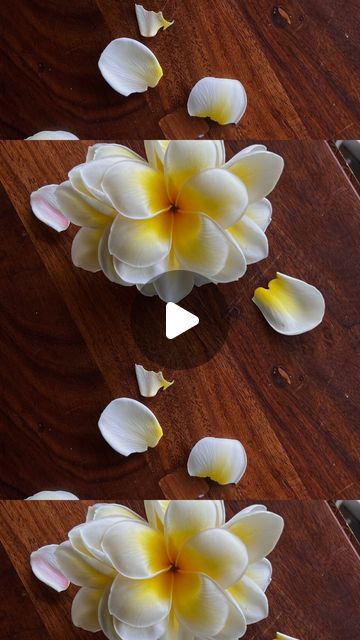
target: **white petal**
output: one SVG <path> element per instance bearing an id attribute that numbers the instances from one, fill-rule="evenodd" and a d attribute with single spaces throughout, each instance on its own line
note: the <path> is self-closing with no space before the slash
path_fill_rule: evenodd
<path id="1" fill-rule="evenodd" d="M 138 154 L 129 148 L 124 145 L 113 143 L 96 143 L 88 148 L 88 150 L 86 158 L 86 162 L 97 160 L 111 156 L 116 161 L 119 159 L 135 160 L 137 161 L 144 162 L 143 158 Z"/>
<path id="2" fill-rule="evenodd" d="M 247 624 L 252 624 L 264 619 L 268 616 L 268 603 L 267 598 L 258 585 L 245 575 L 240 581 L 229 589 L 230 593 L 239 605 L 245 616 Z"/>
<path id="3" fill-rule="evenodd" d="M 170 302 L 177 303 L 183 299 L 192 291 L 194 284 L 194 274 L 189 271 L 179 270 L 181 271 L 172 271 L 165 273 L 156 279 L 153 284 L 157 294 L 165 303 Z"/>
<path id="4" fill-rule="evenodd" d="M 72 263 L 76 266 L 91 272 L 96 272 L 101 270 L 98 258 L 98 254 L 99 244 L 102 237 L 103 231 L 101 228 L 90 228 L 82 227 L 75 236 L 72 243 L 71 253 Z"/>
<path id="5" fill-rule="evenodd" d="M 51 545 L 46 545 L 31 553 L 30 562 L 32 570 L 35 576 L 44 583 L 59 592 L 66 590 L 69 586 L 70 582 L 63 574 L 60 569 L 55 556 L 54 553 L 58 546 L 59 545 L 53 544 Z"/>
<path id="6" fill-rule="evenodd" d="M 226 230 L 225 234 L 228 239 L 228 245 L 229 251 L 227 259 L 223 268 L 211 278 L 213 282 L 220 283 L 232 282 L 237 280 L 245 274 L 247 267 L 245 257 L 241 249 L 234 240 L 231 235 Z"/>
<path id="7" fill-rule="evenodd" d="M 237 222 L 245 211 L 248 203 L 248 198 L 247 191 L 242 181 L 227 171 L 219 168 L 214 168 L 203 171 L 196 175 L 188 179 L 182 187 L 177 200 L 177 205 L 181 211 L 188 212 L 200 212 L 207 215 L 218 223 L 224 229 Z"/>
<path id="8" fill-rule="evenodd" d="M 198 81 L 192 89 L 189 96 L 187 106 L 188 111 L 191 116 L 204 117 L 208 117 L 222 125 L 233 123 L 237 124 L 244 114 L 247 106 L 247 98 L 245 90 L 240 81 L 232 79 L 205 77 Z"/>
<path id="9" fill-rule="evenodd" d="M 154 169 L 159 170 L 163 170 L 164 160 L 166 151 L 170 143 L 170 140 L 144 140 L 144 145 L 147 158 L 149 165 Z"/>
<path id="10" fill-rule="evenodd" d="M 35 134 L 25 139 L 26 140 L 78 140 L 79 138 L 73 134 L 69 132 L 58 130 L 60 131 L 42 131 Z"/>
<path id="11" fill-rule="evenodd" d="M 102 189 L 102 181 L 107 170 L 112 166 L 130 159 L 111 155 L 106 157 L 97 159 L 90 162 L 86 162 L 80 165 L 69 172 L 70 181 L 72 173 L 76 170 L 78 170 L 84 185 L 88 192 L 98 199 L 104 200 L 110 205 L 110 201 L 104 193 Z"/>
<path id="12" fill-rule="evenodd" d="M 100 590 L 82 587 L 76 595 L 72 603 L 71 616 L 73 624 L 77 627 L 92 632 L 96 632 L 101 630 L 101 626 L 98 617 L 98 608 L 104 590 Z"/>
<path id="13" fill-rule="evenodd" d="M 174 23 L 174 21 L 168 22 L 164 17 L 161 11 L 157 12 L 151 11 L 146 10 L 142 5 L 135 4 L 135 8 L 136 16 L 138 22 L 139 30 L 142 36 L 147 37 L 151 37 L 155 36 L 160 29 L 166 30 L 170 26 Z"/>
<path id="14" fill-rule="evenodd" d="M 75 193 L 79 194 L 81 201 L 85 202 L 92 209 L 100 214 L 113 218 L 115 213 L 110 201 L 104 193 L 98 190 L 93 189 L 95 196 L 88 188 L 83 179 L 82 172 L 82 168 L 91 166 L 92 163 L 83 163 L 85 164 L 75 166 L 74 168 L 70 170 L 68 175 L 70 184 Z M 103 163 L 105 161 L 97 161 L 96 166 Z M 98 172 L 94 170 L 93 173 L 95 177 Z M 88 226 L 92 226 L 90 223 Z"/>
<path id="15" fill-rule="evenodd" d="M 121 638 L 121 640 L 159 640 L 162 636 L 166 628 L 166 620 L 156 625 L 149 627 L 139 629 L 138 627 L 134 627 L 126 624 L 120 621 L 115 618 L 114 623 L 115 628 L 118 634 Z"/>
<path id="16" fill-rule="evenodd" d="M 245 472 L 247 464 L 247 459 L 245 449 L 239 440 L 229 439 L 206 437 L 198 441 L 193 448 L 189 457 L 187 467 L 189 475 L 200 477 L 209 477 L 222 485 L 232 483 L 238 483 Z"/>
<path id="17" fill-rule="evenodd" d="M 268 255 L 268 241 L 266 235 L 256 223 L 247 216 L 245 214 L 235 225 L 229 227 L 228 231 L 241 249 L 246 260 L 246 264 L 253 264 L 267 257 Z"/>
<path id="18" fill-rule="evenodd" d="M 321 323 L 325 312 L 325 301 L 320 291 L 315 287 L 303 281 L 278 272 L 275 279 L 269 282 L 268 289 L 260 287 L 255 290 L 253 301 L 260 310 L 272 328 L 283 335 L 298 335 L 313 329 Z"/>
<path id="19" fill-rule="evenodd" d="M 163 74 L 162 69 L 156 57 L 149 48 L 140 42 L 127 38 L 119 38 L 112 41 L 101 54 L 98 65 L 101 73 L 110 86 L 119 93 L 126 96 L 136 92 L 144 92 L 150 87 L 156 87 Z"/>
<path id="20" fill-rule="evenodd" d="M 122 262 L 137 268 L 150 267 L 162 261 L 168 256 L 171 246 L 173 220 L 171 214 L 166 212 L 158 214 L 152 218 L 139 220 L 127 218 L 121 215 L 117 216 L 112 225 L 109 238 L 109 247 L 110 253 Z M 118 272 L 123 278 L 127 273 L 121 271 L 121 265 Z"/>
<path id="21" fill-rule="evenodd" d="M 99 428 L 104 438 L 113 449 L 126 456 L 136 452 L 144 452 L 150 447 L 155 447 L 158 443 L 163 434 L 161 427 L 155 416 L 148 407 L 135 400 L 127 398 L 121 398 L 111 401 L 101 415 L 99 421 Z"/>
<path id="22" fill-rule="evenodd" d="M 119 278 L 130 286 L 134 284 L 139 285 L 146 285 L 147 283 L 154 282 L 154 279 L 164 274 L 168 267 L 170 254 L 155 264 L 148 267 L 135 267 L 119 260 L 113 256 L 112 257 L 115 270 Z"/>
<path id="23" fill-rule="evenodd" d="M 241 579 L 248 565 L 248 558 L 245 545 L 235 536 L 224 529 L 208 529 L 199 533 L 187 540 L 181 549 L 176 562 L 178 569 L 185 572 L 196 573 L 201 573 L 207 575 L 224 588 L 227 588 L 234 584 Z"/>
<path id="24" fill-rule="evenodd" d="M 79 498 L 72 493 L 65 491 L 59 490 L 61 491 L 42 491 L 35 494 L 25 499 L 27 500 L 79 500 Z"/>
<path id="25" fill-rule="evenodd" d="M 117 211 L 132 219 L 143 219 L 150 218 L 159 212 L 168 210 L 171 206 L 166 192 L 164 178 L 163 174 L 144 163 L 124 160 L 120 162 L 116 163 L 107 170 L 102 181 L 102 188 Z"/>
<path id="26" fill-rule="evenodd" d="M 173 599 L 173 604 L 176 616 L 182 625 L 197 636 L 214 636 L 222 631 L 227 620 L 229 611 L 228 597 L 222 589 L 215 582 L 205 575 L 184 573 L 179 572 L 174 580 Z"/>
<path id="27" fill-rule="evenodd" d="M 266 511 L 255 511 L 244 513 L 240 512 L 224 525 L 226 529 L 231 531 L 233 534 L 238 536 L 246 546 L 249 559 L 249 563 L 254 563 L 268 555 L 275 547 L 281 535 L 284 526 L 284 522 L 282 517 L 274 513 Z"/>
<path id="28" fill-rule="evenodd" d="M 99 264 L 103 272 L 108 279 L 112 282 L 126 286 L 131 286 L 131 284 L 122 279 L 115 268 L 115 260 L 112 254 L 110 254 L 109 247 L 109 239 L 111 228 L 111 223 L 105 229 L 100 240 L 98 248 L 98 258 Z"/>
<path id="29" fill-rule="evenodd" d="M 178 212 L 174 217 L 173 232 L 173 245 L 175 255 L 180 264 L 180 269 L 191 271 L 210 278 L 224 268 L 229 252 L 229 244 L 225 233 L 217 223 L 207 216 L 200 213 L 183 213 Z"/>
<path id="30" fill-rule="evenodd" d="M 166 510 L 164 527 L 168 550 L 175 561 L 178 554 L 186 540 L 203 530 L 210 528 L 215 528 L 222 526 L 224 514 L 224 506 L 222 501 L 206 500 L 199 501 L 187 500 L 172 500 Z"/>
<path id="31" fill-rule="evenodd" d="M 137 521 L 141 521 L 140 516 L 138 519 L 129 517 L 125 515 L 116 514 L 93 520 L 73 528 L 68 534 L 72 545 L 78 550 L 82 551 L 81 547 L 78 543 L 78 537 L 79 533 L 82 543 L 86 549 L 97 561 L 94 566 L 98 568 L 98 561 L 103 565 L 107 564 L 106 573 L 112 565 L 107 555 L 102 548 L 102 542 L 105 535 L 112 526 L 124 520 Z M 100 570 L 105 572 L 105 567 L 101 565 Z M 143 524 L 146 521 L 142 520 Z"/>
<path id="32" fill-rule="evenodd" d="M 171 606 L 172 572 L 165 572 L 149 579 L 135 580 L 127 578 L 119 573 L 112 585 L 109 600 L 109 612 L 121 621 L 131 626 L 144 628 L 161 623 L 168 616 Z"/>
<path id="33" fill-rule="evenodd" d="M 108 607 L 108 603 L 110 592 L 111 585 L 109 585 L 104 591 L 101 599 L 99 605 L 98 614 L 99 618 L 99 622 L 102 630 L 104 634 L 108 640 L 121 640 L 120 636 L 117 633 L 114 626 L 114 618 L 110 613 Z"/>
<path id="34" fill-rule="evenodd" d="M 153 284 L 154 283 L 148 283 L 143 285 L 139 284 L 136 285 L 139 292 L 143 295 L 148 297 L 152 297 L 156 295 L 157 293 Z"/>
<path id="35" fill-rule="evenodd" d="M 160 389 L 165 390 L 174 383 L 174 381 L 168 382 L 163 376 L 163 372 L 156 372 L 147 370 L 141 365 L 135 363 L 135 371 L 138 384 L 141 395 L 145 397 L 154 397 Z"/>
<path id="36" fill-rule="evenodd" d="M 55 193 L 58 186 L 53 184 L 44 186 L 33 192 L 30 197 L 31 207 L 34 214 L 37 218 L 52 228 L 59 232 L 66 230 L 70 224 L 70 220 L 64 216 L 60 209 Z"/>
<path id="37" fill-rule="evenodd" d="M 227 619 L 221 631 L 213 637 L 213 640 L 237 640 L 245 635 L 247 628 L 245 617 L 241 609 L 235 600 L 230 594 L 228 590 L 226 594 L 228 597 L 228 607 L 229 607 Z"/>
<path id="38" fill-rule="evenodd" d="M 144 500 L 144 505 L 147 519 L 150 526 L 156 529 L 163 531 L 164 525 L 165 514 L 170 502 L 169 500 Z"/>
<path id="39" fill-rule="evenodd" d="M 266 145 L 255 143 L 257 144 L 249 145 L 250 146 L 244 148 L 240 151 L 237 154 L 237 158 L 254 153 L 258 151 L 266 151 L 267 149 Z"/>
<path id="40" fill-rule="evenodd" d="M 207 169 L 218 167 L 220 151 L 219 146 L 214 141 L 202 140 L 173 140 L 169 144 L 165 154 L 164 163 L 164 169 L 168 193 L 174 202 L 183 184 L 191 177 Z"/>
<path id="41" fill-rule="evenodd" d="M 237 154 L 224 165 L 224 169 L 226 169 L 239 178 L 245 184 L 248 194 L 249 203 L 257 202 L 266 196 L 273 190 L 277 183 L 283 170 L 284 162 L 282 157 L 274 153 L 267 151 L 257 151 L 250 153 L 241 155 L 241 152 Z"/>
<path id="42" fill-rule="evenodd" d="M 94 520 L 102 519 L 108 517 L 117 517 L 135 519 L 135 520 L 144 522 L 144 519 L 135 512 L 127 507 L 114 503 L 97 503 L 89 507 L 87 515 L 86 522 L 90 522 Z"/>
<path id="43" fill-rule="evenodd" d="M 79 226 L 92 227 L 103 227 L 109 223 L 109 216 L 105 215 L 86 201 L 86 195 L 82 195 L 72 187 L 68 180 L 57 187 L 55 194 L 61 210 L 63 213 L 70 221 Z"/>
<path id="44" fill-rule="evenodd" d="M 217 167 L 221 167 L 224 165 L 226 157 L 226 153 L 224 140 L 214 140 L 213 142 L 216 148 L 217 152 L 217 161 L 216 165 Z"/>
<path id="45" fill-rule="evenodd" d="M 245 575 L 249 578 L 259 586 L 261 590 L 265 592 L 271 581 L 272 573 L 272 566 L 269 560 L 265 558 L 249 565 L 246 571 Z"/>
<path id="46" fill-rule="evenodd" d="M 270 202 L 266 197 L 256 202 L 250 203 L 243 216 L 249 218 L 260 227 L 261 230 L 265 232 L 271 221 L 272 213 L 272 206 Z"/>
<path id="47" fill-rule="evenodd" d="M 129 519 L 125 519 L 112 526 L 105 534 L 102 543 L 102 548 L 110 559 L 113 565 L 119 573 L 128 578 L 137 579 L 149 578 L 170 569 L 171 567 L 166 551 L 165 540 L 162 532 L 149 526 L 145 523 L 137 522 Z"/>
<path id="48" fill-rule="evenodd" d="M 55 552 L 55 556 L 61 571 L 73 584 L 86 587 L 99 589 L 107 584 L 111 578 L 112 571 L 108 565 L 102 564 L 96 559 L 86 555 L 74 549 L 70 542 L 66 541 L 58 546 Z"/>
<path id="49" fill-rule="evenodd" d="M 277 632 L 275 640 L 297 640 L 296 638 L 289 636 L 279 632 Z"/>

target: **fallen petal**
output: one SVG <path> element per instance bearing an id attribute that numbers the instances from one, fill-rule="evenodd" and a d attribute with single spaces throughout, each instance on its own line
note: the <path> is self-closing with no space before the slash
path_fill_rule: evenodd
<path id="1" fill-rule="evenodd" d="M 70 221 L 61 213 L 55 193 L 58 186 L 53 184 L 51 185 L 46 185 L 31 193 L 30 200 L 32 211 L 37 218 L 52 228 L 59 232 L 66 230 L 70 226 Z"/>
<path id="2" fill-rule="evenodd" d="M 125 96 L 129 95 L 136 92 L 144 92 L 150 87 L 155 87 L 161 79 L 163 72 L 161 67 L 156 57 L 149 48 L 140 42 L 127 38 L 119 38 L 112 41 L 101 54 L 98 65 L 101 73 L 105 79 L 115 91 Z"/>
<path id="3" fill-rule="evenodd" d="M 99 421 L 99 428 L 104 438 L 113 449 L 125 456 L 129 455 L 136 452 L 144 452 L 150 447 L 156 447 L 163 434 L 162 429 L 154 414 L 143 404 L 135 400 L 127 398 L 120 398 L 112 401 L 105 409 L 101 415 Z"/>
<path id="4" fill-rule="evenodd" d="M 260 310 L 272 328 L 283 335 L 298 335 L 313 329 L 321 323 L 325 310 L 325 302 L 323 296 L 317 288 L 303 281 L 278 272 L 275 279 L 270 281 L 267 289 L 260 287 L 255 290 L 253 301 Z"/>
<path id="5" fill-rule="evenodd" d="M 232 439 L 227 439 L 211 437 L 205 437 L 196 443 L 191 452 L 188 461 L 187 467 L 189 475 L 200 477 L 208 477 L 222 485 L 232 483 L 238 483 L 246 470 L 247 462 L 246 452 L 240 441 Z"/>
<path id="6" fill-rule="evenodd" d="M 63 131 L 41 131 L 25 139 L 26 140 L 78 140 L 79 138 L 73 134 L 69 132 Z"/>
<path id="7" fill-rule="evenodd" d="M 31 553 L 30 560 L 31 567 L 34 574 L 41 581 L 59 592 L 66 590 L 69 586 L 70 582 L 61 572 L 54 553 L 58 546 L 59 545 L 53 544 L 51 545 L 46 545 Z"/>
<path id="8" fill-rule="evenodd" d="M 247 104 L 247 98 L 245 90 L 240 81 L 232 79 L 205 77 L 198 81 L 192 89 L 189 96 L 187 106 L 188 112 L 191 116 L 204 117 L 208 117 L 222 125 L 233 123 L 237 124 L 244 114 Z"/>
<path id="9" fill-rule="evenodd" d="M 174 381 L 168 382 L 163 376 L 163 372 L 156 372 L 147 370 L 141 365 L 135 363 L 135 371 L 140 392 L 141 395 L 145 397 L 154 397 L 161 387 L 164 391 L 166 389 L 174 383 Z"/>
<path id="10" fill-rule="evenodd" d="M 28 500 L 79 500 L 79 498 L 73 494 L 69 492 L 60 490 L 58 491 L 46 491 L 46 490 L 37 493 L 25 499 Z"/>
<path id="11" fill-rule="evenodd" d="M 161 11 L 157 12 L 147 10 L 141 5 L 135 3 L 135 10 L 139 28 L 141 35 L 145 37 L 151 37 L 156 35 L 161 28 L 166 29 L 174 23 L 174 21 L 167 21 L 164 17 Z"/>
<path id="12" fill-rule="evenodd" d="M 297 640 L 296 638 L 283 634 L 279 632 L 277 632 L 275 640 Z"/>

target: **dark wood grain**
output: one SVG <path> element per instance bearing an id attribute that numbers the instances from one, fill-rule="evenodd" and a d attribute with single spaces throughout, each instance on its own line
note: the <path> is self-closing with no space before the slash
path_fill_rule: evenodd
<path id="1" fill-rule="evenodd" d="M 341 0 L 288 0 L 280 5 L 268 0 L 245 2 L 238 0 L 170 0 L 165 4 L 159 0 L 144 3 L 149 9 L 164 9 L 166 17 L 175 19 L 175 25 L 153 38 L 143 40 L 139 34 L 132 0 L 51 0 L 3 0 L 0 4 L 0 58 L 2 70 L 0 108 L 0 138 L 22 138 L 44 129 L 66 129 L 85 139 L 127 137 L 130 130 L 133 138 L 176 137 L 199 136 L 199 129 L 184 114 L 189 92 L 197 80 L 206 75 L 240 78 L 248 92 L 248 110 L 239 125 L 223 127 L 205 123 L 208 136 L 232 139 L 261 138 L 357 138 L 359 134 L 359 9 L 357 0 L 348 0 L 345 5 Z M 101 77 L 97 65 L 101 52 L 112 39 L 124 36 L 141 39 L 155 52 L 164 70 L 164 77 L 155 89 L 125 98 L 114 92 Z"/>
<path id="2" fill-rule="evenodd" d="M 266 502 L 268 508 L 282 515 L 285 520 L 285 529 L 278 545 L 270 557 L 273 567 L 273 579 L 268 591 L 270 610 L 269 617 L 262 622 L 248 627 L 246 640 L 271 640 L 278 631 L 306 640 L 336 640 L 340 637 L 344 640 L 354 640 L 360 623 L 358 604 L 358 595 L 360 588 L 360 561 L 356 551 L 328 505 L 320 501 L 295 501 L 273 502 Z M 29 503 L 11 501 L 0 503 L 0 537 L 7 555 L 6 562 L 14 567 L 19 577 L 17 581 L 13 573 L 7 575 L 8 592 L 11 599 L 9 603 L 17 607 L 18 603 L 11 598 L 11 594 L 18 589 L 21 580 L 26 599 L 31 599 L 34 608 L 27 607 L 27 623 L 30 630 L 25 640 L 39 639 L 38 626 L 40 619 L 52 640 L 88 638 L 89 634 L 73 627 L 70 621 L 70 610 L 75 591 L 73 587 L 59 595 L 38 581 L 31 573 L 29 559 L 30 552 L 45 544 L 62 542 L 66 537 L 68 530 L 84 520 L 87 506 L 85 502 Z M 18 637 L 4 635 L 3 629 L 8 629 L 12 614 L 10 605 L 0 625 L 0 638 Z M 230 502 L 225 506 L 228 518 L 243 507 L 246 503 Z M 131 501 L 125 504 L 143 514 L 142 502 Z"/>
<path id="3" fill-rule="evenodd" d="M 359 491 L 358 382 L 356 351 L 358 344 L 358 321 L 356 285 L 359 279 L 357 253 L 359 199 L 326 142 L 271 142 L 268 147 L 284 155 L 286 170 L 271 197 L 274 209 L 273 221 L 269 229 L 270 258 L 249 268 L 243 280 L 219 287 L 230 320 L 226 341 L 214 356 L 196 368 L 163 369 L 175 385 L 146 402 L 162 423 L 164 437 L 153 451 L 126 459 L 115 453 L 102 440 L 97 429 L 98 416 L 111 398 L 126 396 L 140 399 L 134 372 L 134 361 L 156 370 L 166 365 L 166 350 L 153 360 L 143 353 L 133 334 L 133 311 L 140 297 L 134 290 L 109 283 L 101 274 L 92 274 L 72 267 L 69 248 L 75 228 L 58 235 L 35 219 L 29 207 L 29 193 L 40 185 L 64 180 L 67 171 L 85 157 L 86 142 L 28 142 L 1 142 L 0 147 L 2 180 L 8 196 L 2 208 L 2 286 L 3 327 L 1 333 L 5 398 L 2 405 L 1 496 L 9 498 L 24 497 L 43 488 L 69 489 L 84 498 L 96 495 L 101 498 L 183 497 L 181 481 L 191 447 L 205 435 L 240 438 L 249 456 L 247 472 L 237 487 L 209 485 L 208 497 L 284 498 L 311 496 L 353 498 Z M 325 296 L 327 309 L 324 321 L 315 331 L 296 337 L 284 337 L 272 331 L 251 301 L 254 288 L 273 278 L 277 269 L 318 286 Z M 200 328 L 184 334 L 180 351 L 188 368 L 199 345 L 206 351 Z M 213 309 L 215 287 L 205 287 L 186 298 L 185 307 Z M 163 322 L 165 305 L 147 300 L 155 326 Z M 144 336 L 150 332 L 148 318 L 136 318 Z M 228 145 L 228 156 L 243 146 L 233 142 Z M 199 490 L 196 478 L 188 496 Z M 131 145 L 141 153 L 140 142 Z"/>

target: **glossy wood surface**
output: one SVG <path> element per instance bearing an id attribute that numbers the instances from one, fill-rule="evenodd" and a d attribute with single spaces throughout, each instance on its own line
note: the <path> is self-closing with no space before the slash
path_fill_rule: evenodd
<path id="1" fill-rule="evenodd" d="M 354 640 L 360 623 L 357 593 L 360 589 L 360 562 L 357 552 L 327 503 L 319 501 L 267 502 L 267 507 L 285 517 L 285 530 L 277 546 L 269 557 L 273 566 L 273 580 L 267 591 L 270 613 L 268 619 L 247 628 L 246 640 L 272 640 L 278 630 L 301 640 Z M 73 627 L 70 618 L 71 603 L 77 589 L 73 587 L 59 594 L 40 582 L 32 575 L 29 564 L 29 556 L 32 551 L 45 544 L 63 542 L 70 528 L 84 521 L 87 504 L 80 502 L 30 502 L 14 501 L 0 504 L 0 540 L 3 546 L 0 563 L 6 586 L 6 596 L 0 621 L 0 639 L 21 638 L 29 640 L 91 639 L 91 634 Z M 231 502 L 225 505 L 228 519 L 246 504 Z M 131 501 L 127 505 L 141 513 L 143 509 L 141 502 Z M 103 638 L 100 633 L 95 638 Z"/>
<path id="2" fill-rule="evenodd" d="M 109 283 L 101 273 L 93 274 L 73 267 L 69 255 L 75 227 L 60 235 L 39 222 L 30 211 L 29 194 L 39 186 L 64 180 L 69 169 L 84 159 L 87 146 L 85 142 L 19 142 L 0 143 L 2 233 L 1 238 L 1 386 L 4 391 L 1 406 L 0 495 L 5 498 L 22 498 L 44 489 L 67 489 L 82 498 L 97 496 L 102 499 L 166 497 L 177 498 L 200 496 L 267 499 L 300 497 L 351 498 L 359 494 L 358 375 L 356 352 L 358 345 L 357 287 L 359 280 L 357 249 L 359 198 L 326 142 L 270 142 L 269 148 L 285 156 L 285 171 L 272 196 L 273 220 L 268 231 L 270 250 L 269 259 L 249 267 L 246 276 L 236 283 L 198 288 L 180 304 L 202 317 L 199 326 L 173 341 L 167 341 L 162 330 L 166 306 L 157 299 L 144 298 L 133 289 Z M 100 414 L 111 399 L 123 396 L 141 399 L 134 373 L 134 362 L 163 372 L 176 384 L 145 402 L 156 413 L 165 433 L 157 448 L 125 458 L 113 451 L 102 438 L 97 426 Z M 325 320 L 316 330 L 296 337 L 284 337 L 271 329 L 250 299 L 256 286 L 266 285 L 278 270 L 316 285 L 326 297 Z M 186 476 L 186 462 L 192 446 L 205 435 L 239 438 L 248 454 L 248 468 L 239 485 L 223 487 Z M 227 145 L 228 157 L 244 145 L 233 143 Z M 131 146 L 142 153 L 140 142 Z"/>
<path id="3" fill-rule="evenodd" d="M 326 0 L 288 0 L 280 4 L 269 0 L 170 0 L 166 3 L 156 0 L 143 2 L 148 9 L 164 9 L 165 17 L 176 20 L 174 25 L 154 38 L 140 38 L 132 0 L 3 0 L 0 4 L 0 23 L 2 27 L 0 42 L 1 83 L 0 112 L 0 138 L 24 138 L 38 131 L 60 129 L 73 132 L 81 139 L 110 139 L 130 136 L 135 139 L 164 137 L 185 138 L 202 135 L 232 139 L 261 138 L 359 138 L 359 82 L 360 60 L 358 35 L 360 28 L 358 0 Z M 164 70 L 164 77 L 155 89 L 126 98 L 116 93 L 102 78 L 97 65 L 101 52 L 112 39 L 124 36 L 142 40 L 157 56 Z M 186 104 L 190 90 L 198 80 L 205 76 L 236 78 L 242 81 L 248 94 L 248 108 L 239 125 L 223 127 L 186 116 Z"/>

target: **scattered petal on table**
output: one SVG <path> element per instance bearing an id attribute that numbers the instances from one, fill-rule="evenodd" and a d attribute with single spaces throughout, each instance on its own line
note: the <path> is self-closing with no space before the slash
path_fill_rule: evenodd
<path id="1" fill-rule="evenodd" d="M 323 296 L 317 288 L 303 281 L 278 272 L 275 278 L 269 282 L 268 289 L 260 287 L 255 290 L 253 301 L 260 310 L 272 328 L 283 335 L 298 335 L 313 329 L 321 323 L 325 312 L 325 302 Z"/>
<path id="2" fill-rule="evenodd" d="M 239 482 L 246 469 L 247 463 L 247 459 L 245 450 L 242 444 L 238 440 L 209 437 L 205 437 L 197 442 L 193 448 L 190 454 L 187 467 L 190 475 L 200 477 L 208 477 L 222 485 L 226 484 Z"/>
<path id="3" fill-rule="evenodd" d="M 102 53 L 99 60 L 99 69 L 104 78 L 113 89 L 122 95 L 127 96 L 133 93 L 146 91 L 150 87 L 155 87 L 161 79 L 163 72 L 161 67 L 156 57 L 151 50 L 139 41 L 128 38 L 119 38 L 112 41 L 105 49 Z"/>
<path id="4" fill-rule="evenodd" d="M 141 395 L 145 397 L 154 397 L 161 388 L 164 390 L 166 389 L 174 383 L 174 381 L 167 381 L 163 376 L 163 372 L 156 372 L 147 370 L 141 365 L 135 363 L 135 371 L 140 392 Z"/>
<path id="5" fill-rule="evenodd" d="M 139 28 L 141 35 L 145 37 L 150 37 L 155 36 L 160 29 L 166 30 L 170 26 L 175 22 L 173 21 L 167 21 L 164 17 L 161 11 L 157 12 L 147 10 L 141 5 L 135 3 L 135 10 Z"/>
<path id="6" fill-rule="evenodd" d="M 191 116 L 204 117 L 208 117 L 222 125 L 233 123 L 237 124 L 244 114 L 247 104 L 247 98 L 245 90 L 240 81 L 232 79 L 205 77 L 198 81 L 192 89 L 189 96 L 187 106 L 188 111 Z"/>
<path id="7" fill-rule="evenodd" d="M 112 401 L 105 409 L 101 415 L 99 421 L 99 426 L 101 433 L 110 446 L 123 455 L 126 456 L 136 452 L 144 452 L 150 447 L 156 447 L 163 434 L 160 424 L 153 413 L 143 404 L 135 400 L 127 398 L 120 398 Z"/>

